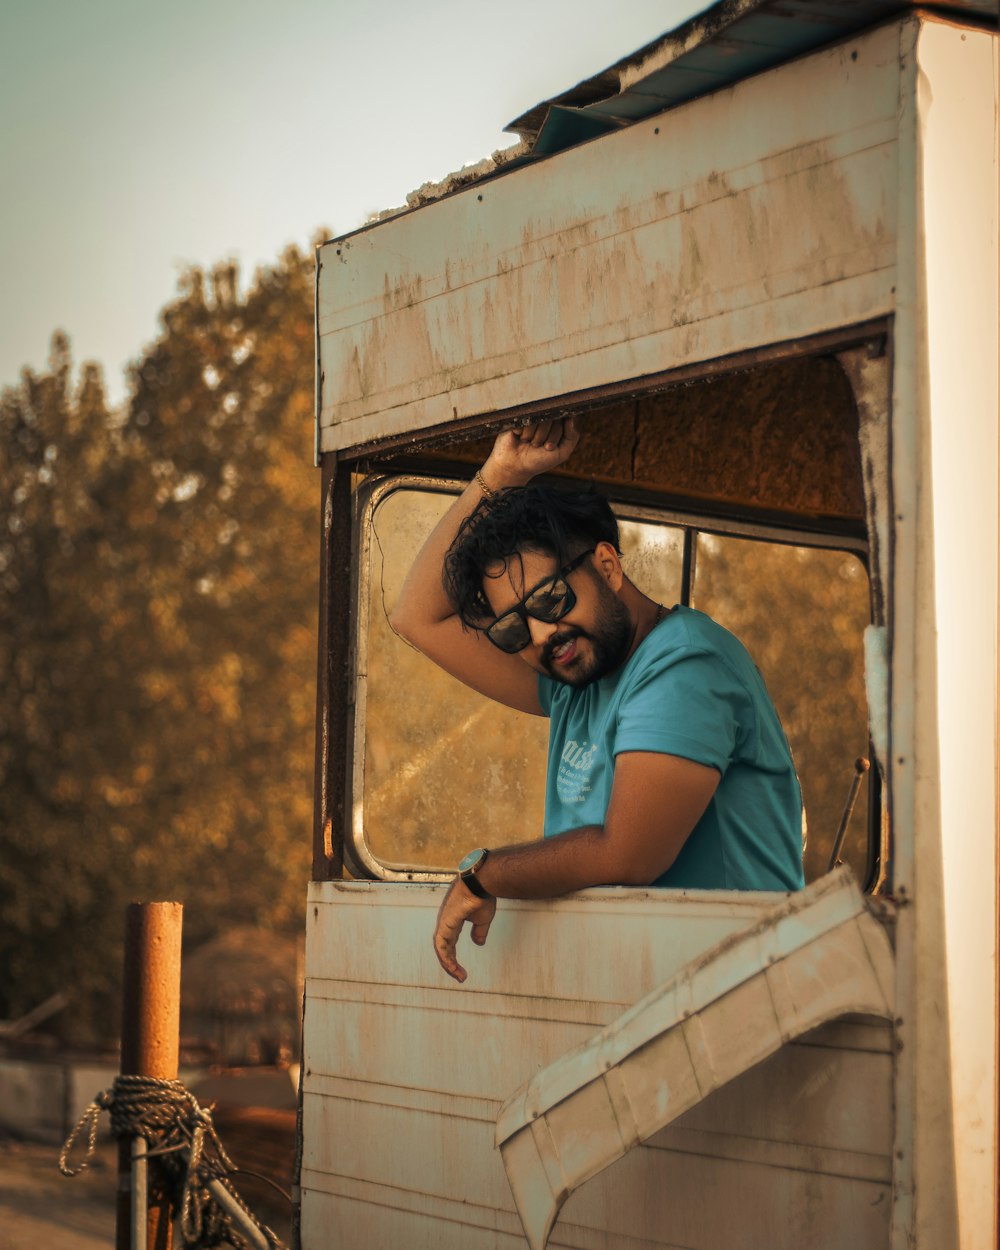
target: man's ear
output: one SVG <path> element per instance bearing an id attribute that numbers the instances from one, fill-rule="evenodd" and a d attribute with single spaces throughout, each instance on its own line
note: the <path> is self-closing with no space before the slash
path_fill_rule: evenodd
<path id="1" fill-rule="evenodd" d="M 600 575 L 607 583 L 612 591 L 617 593 L 620 589 L 624 580 L 624 575 L 619 554 L 611 543 L 604 541 L 599 543 L 595 549 L 595 566 Z"/>

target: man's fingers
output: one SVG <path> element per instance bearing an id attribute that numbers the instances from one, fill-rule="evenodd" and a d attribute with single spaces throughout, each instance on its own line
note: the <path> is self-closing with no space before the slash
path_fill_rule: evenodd
<path id="1" fill-rule="evenodd" d="M 560 464 L 568 459 L 580 440 L 581 434 L 573 418 L 569 417 L 557 423 L 558 428 L 554 429 L 547 448 L 557 450 Z"/>
<path id="2" fill-rule="evenodd" d="M 467 972 L 454 958 L 449 961 L 441 961 L 441 965 L 448 975 L 461 984 L 467 979 Z"/>
<path id="3" fill-rule="evenodd" d="M 457 930 L 452 933 L 449 927 L 440 918 L 434 938 L 434 948 L 439 963 L 444 971 L 450 976 L 461 983 L 467 978 L 467 972 L 458 962 L 456 956 L 456 948 Z"/>
<path id="4" fill-rule="evenodd" d="M 471 936 L 474 943 L 480 946 L 485 945 L 492 920 L 491 916 L 483 922 L 477 923 L 473 923 L 471 927 Z"/>
<path id="5" fill-rule="evenodd" d="M 561 423 L 549 420 L 538 422 L 534 427 L 534 432 L 531 441 L 532 447 L 539 448 L 545 446 L 553 445 L 559 434 L 553 435 L 553 428 Z"/>
<path id="6" fill-rule="evenodd" d="M 543 472 L 564 462 L 568 459 L 580 438 L 580 434 L 572 418 L 559 419 L 543 419 L 499 434 L 494 445 L 494 453 L 506 464 L 521 471 L 527 466 L 532 472 Z"/>
<path id="7" fill-rule="evenodd" d="M 576 446 L 579 441 L 581 436 L 581 432 L 576 423 L 575 417 L 567 417 L 563 423 L 562 438 L 562 445 L 571 450 Z"/>
<path id="8" fill-rule="evenodd" d="M 433 941 L 436 956 L 443 970 L 460 983 L 467 979 L 467 972 L 457 959 L 457 943 L 465 922 L 470 924 L 473 941 L 480 946 L 484 944 L 496 909 L 495 900 L 480 900 L 469 891 L 460 878 L 456 877 L 442 901 L 437 918 Z"/>
<path id="9" fill-rule="evenodd" d="M 562 421 L 550 419 L 543 419 L 537 422 L 532 422 L 518 428 L 514 433 L 516 440 L 523 446 L 538 448 L 545 446 L 553 446 L 558 442 L 561 429 Z"/>
<path id="10" fill-rule="evenodd" d="M 544 446 L 547 451 L 559 450 L 563 459 L 568 458 L 580 438 L 580 432 L 571 416 L 566 418 L 539 424 L 536 428 L 536 434 L 531 446 Z"/>
<path id="11" fill-rule="evenodd" d="M 461 882 L 456 878 L 443 899 L 437 918 L 433 942 L 436 955 L 442 968 L 447 974 L 460 983 L 465 981 L 467 975 L 466 971 L 458 961 L 456 953 L 457 942 L 465 920 L 460 900 L 461 894 L 456 899 L 456 891 Z"/>

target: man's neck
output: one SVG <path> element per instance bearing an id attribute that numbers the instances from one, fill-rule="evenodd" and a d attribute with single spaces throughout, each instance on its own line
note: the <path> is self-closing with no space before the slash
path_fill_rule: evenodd
<path id="1" fill-rule="evenodd" d="M 638 590 L 629 580 L 623 584 L 623 600 L 633 622 L 633 634 L 631 643 L 623 663 L 627 663 L 636 650 L 662 618 L 664 611 L 662 604 L 657 603 Z"/>

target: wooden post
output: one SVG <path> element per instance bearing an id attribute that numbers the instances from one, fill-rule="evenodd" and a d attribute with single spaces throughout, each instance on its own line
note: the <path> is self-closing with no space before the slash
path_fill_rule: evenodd
<path id="1" fill-rule="evenodd" d="M 148 1076 L 161 1079 L 178 1078 L 182 904 L 173 902 L 146 904 L 129 904 L 126 915 L 122 1025 L 121 1074 Z M 116 1250 L 170 1250 L 172 1231 L 168 1197 L 154 1161 L 150 1167 L 146 1247 L 131 1246 L 131 1141 L 119 1142 Z"/>

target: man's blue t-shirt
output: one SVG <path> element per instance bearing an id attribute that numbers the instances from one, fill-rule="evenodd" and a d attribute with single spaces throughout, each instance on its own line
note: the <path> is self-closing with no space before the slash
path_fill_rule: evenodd
<path id="1" fill-rule="evenodd" d="M 800 789 L 785 735 L 759 672 L 740 641 L 704 614 L 678 605 L 652 630 L 620 670 L 584 687 L 574 688 L 541 675 L 538 682 L 542 708 L 550 718 L 549 755 L 544 833 L 547 837 L 585 825 L 603 825 L 611 793 L 615 758 L 621 752 L 640 751 L 676 755 L 719 770 L 722 778 L 710 803 L 669 870 L 653 884 L 673 888 L 787 890 L 802 888 L 802 807 Z"/>

